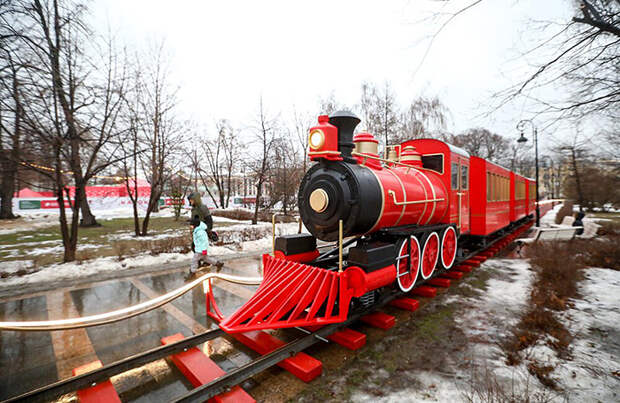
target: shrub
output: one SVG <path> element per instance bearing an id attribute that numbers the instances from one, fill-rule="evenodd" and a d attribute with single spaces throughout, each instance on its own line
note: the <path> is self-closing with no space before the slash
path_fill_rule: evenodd
<path id="1" fill-rule="evenodd" d="M 249 210 L 243 209 L 228 209 L 226 210 L 216 209 L 211 211 L 211 215 L 237 220 L 252 220 L 254 216 L 254 212 Z M 268 211 L 260 210 L 258 216 L 258 221 L 268 222 L 272 221 L 272 213 Z M 279 223 L 283 223 L 294 222 L 298 220 L 298 218 L 294 216 L 286 215 L 288 216 L 281 215 L 277 215 L 276 221 Z"/>
<path id="2" fill-rule="evenodd" d="M 148 248 L 151 255 L 157 255 L 163 253 L 175 253 L 173 252 L 186 253 L 191 250 L 191 243 L 187 236 L 181 236 L 179 237 L 170 237 L 157 240 L 153 240 L 147 243 Z"/>
<path id="3" fill-rule="evenodd" d="M 122 241 L 112 242 L 112 248 L 118 259 L 118 261 L 122 261 L 125 257 L 126 256 L 128 251 L 129 251 L 129 245 L 125 242 Z"/>

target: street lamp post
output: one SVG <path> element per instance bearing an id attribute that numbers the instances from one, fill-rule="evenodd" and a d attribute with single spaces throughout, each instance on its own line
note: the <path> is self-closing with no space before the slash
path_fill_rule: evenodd
<path id="1" fill-rule="evenodd" d="M 523 132 L 526 124 L 530 124 L 532 128 L 534 138 L 535 150 L 535 161 L 536 183 L 536 207 L 535 205 L 536 213 L 536 226 L 539 227 L 540 226 L 540 222 L 539 197 L 539 177 L 538 156 L 537 133 L 537 128 L 532 121 L 528 119 L 523 120 L 519 121 L 516 127 L 521 133 L 521 137 L 516 142 L 523 143 L 527 142 L 527 138 L 525 138 Z"/>

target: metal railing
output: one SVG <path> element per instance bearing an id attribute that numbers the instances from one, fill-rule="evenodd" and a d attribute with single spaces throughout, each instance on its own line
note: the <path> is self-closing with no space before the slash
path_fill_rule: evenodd
<path id="1" fill-rule="evenodd" d="M 248 285 L 258 285 L 262 282 L 262 277 L 244 277 L 218 273 L 208 273 L 178 288 L 160 296 L 132 306 L 104 313 L 83 317 L 55 320 L 40 321 L 0 322 L 0 330 L 23 331 L 41 331 L 64 330 L 89 327 L 112 323 L 124 320 L 155 309 L 164 305 L 180 297 L 195 287 L 204 282 L 214 279 L 218 279 L 234 283 Z"/>

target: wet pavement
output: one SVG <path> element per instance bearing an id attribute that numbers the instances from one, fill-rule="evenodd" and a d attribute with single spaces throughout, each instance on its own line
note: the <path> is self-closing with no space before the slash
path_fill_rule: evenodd
<path id="1" fill-rule="evenodd" d="M 0 401 L 71 376 L 71 369 L 98 359 L 105 365 L 158 346 L 161 338 L 178 333 L 189 336 L 217 326 L 206 316 L 204 290 L 198 286 L 173 302 L 150 312 L 112 324 L 65 331 L 33 332 L 0 331 Z M 176 269 L 163 272 L 151 273 L 119 280 L 109 280 L 80 285 L 72 289 L 60 289 L 32 295 L 0 299 L 0 321 L 23 321 L 71 318 L 107 312 L 143 302 L 182 286 L 187 269 Z M 165 360 L 159 360 L 111 379 L 123 401 L 162 401 L 177 397 L 192 388 L 177 369 Z M 218 339 L 198 346 L 208 354 L 226 371 L 244 364 L 252 359 L 252 353 L 234 348 L 226 339 Z M 214 292 L 218 305 L 225 315 L 232 313 L 251 296 L 257 287 L 243 286 L 215 280 Z M 261 260 L 257 257 L 228 261 L 222 272 L 253 277 L 257 276 Z"/>

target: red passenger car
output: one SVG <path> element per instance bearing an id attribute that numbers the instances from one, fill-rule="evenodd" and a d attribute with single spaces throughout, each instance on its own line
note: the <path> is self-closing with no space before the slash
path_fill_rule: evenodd
<path id="1" fill-rule="evenodd" d="M 522 219 L 528 215 L 527 210 L 527 180 L 522 176 L 513 172 L 511 175 L 511 221 L 516 221 Z"/>
<path id="2" fill-rule="evenodd" d="M 510 212 L 511 196 L 510 185 L 510 177 L 511 173 L 509 170 L 478 157 L 471 157 L 472 177 L 471 219 L 472 225 L 471 235 L 483 236 L 487 236 L 509 225 L 511 221 Z"/>

